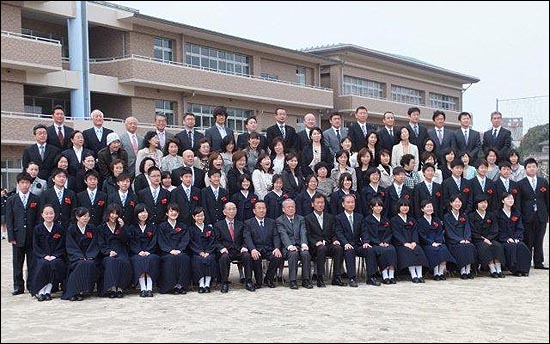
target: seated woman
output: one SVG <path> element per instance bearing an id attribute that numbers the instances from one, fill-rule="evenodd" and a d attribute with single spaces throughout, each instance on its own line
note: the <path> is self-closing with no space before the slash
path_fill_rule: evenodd
<path id="1" fill-rule="evenodd" d="M 472 233 L 470 224 L 466 215 L 460 212 L 463 203 L 461 197 L 457 194 L 450 196 L 450 203 L 451 211 L 444 215 L 444 225 L 446 237 L 446 242 L 450 250 L 456 261 L 457 267 L 460 268 L 460 279 L 474 279 L 473 274 L 471 272 L 471 266 L 476 263 L 476 254 L 475 247 L 472 242 Z"/>
<path id="2" fill-rule="evenodd" d="M 356 212 L 361 212 L 362 207 L 361 198 L 356 196 L 359 195 L 351 189 L 353 184 L 352 180 L 352 176 L 348 173 L 344 173 L 340 175 L 338 183 L 339 188 L 334 192 L 332 193 L 330 201 L 331 213 L 335 216 L 339 214 L 344 211 L 342 204 L 342 200 L 344 196 L 348 194 L 353 194 L 356 198 L 355 205 Z"/>
<path id="3" fill-rule="evenodd" d="M 216 258 L 216 235 L 211 225 L 205 225 L 205 214 L 202 207 L 197 207 L 193 212 L 194 225 L 190 226 L 190 247 L 192 254 L 192 261 L 194 281 L 199 284 L 199 293 L 210 293 L 211 282 L 212 276 L 216 276 L 217 261 Z"/>
<path id="4" fill-rule="evenodd" d="M 305 190 L 304 190 L 298 194 L 295 199 L 296 207 L 296 212 L 298 215 L 305 216 L 313 212 L 312 201 L 313 196 L 316 192 L 318 184 L 317 178 L 313 174 L 307 176 L 305 180 L 306 186 Z"/>
<path id="5" fill-rule="evenodd" d="M 65 289 L 61 299 L 73 301 L 82 301 L 86 295 L 91 294 L 98 279 L 100 274 L 100 265 L 99 256 L 100 254 L 96 226 L 89 224 L 90 218 L 89 210 L 84 207 L 77 207 L 74 212 L 76 223 L 70 225 L 67 231 L 66 240 L 66 249 L 69 266 Z"/>
<path id="6" fill-rule="evenodd" d="M 423 215 L 417 221 L 422 247 L 428 259 L 430 267 L 433 271 L 434 280 L 438 281 L 446 279 L 445 274 L 447 267 L 447 262 L 451 263 L 455 263 L 455 261 L 444 242 L 444 230 L 442 221 L 433 215 L 434 211 L 433 205 L 431 199 L 426 199 L 421 202 L 421 208 Z"/>
<path id="7" fill-rule="evenodd" d="M 531 264 L 531 253 L 524 241 L 524 227 L 522 221 L 521 215 L 517 210 L 513 209 L 514 201 L 513 195 L 509 193 L 504 193 L 502 197 L 502 208 L 497 214 L 499 233 L 499 240 L 504 246 L 504 251 L 506 259 L 506 267 L 516 276 L 528 276 Z"/>

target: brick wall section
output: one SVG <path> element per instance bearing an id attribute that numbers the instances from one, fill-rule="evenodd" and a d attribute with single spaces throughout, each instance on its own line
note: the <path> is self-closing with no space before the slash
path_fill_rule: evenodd
<path id="1" fill-rule="evenodd" d="M 24 93 L 23 84 L 1 81 L 1 102 L 3 111 L 22 112 L 24 111 Z M 2 140 L 4 140 L 4 130 L 2 130 Z M 10 125 L 9 128 L 15 128 Z M 7 126 L 2 128 L 8 128 Z"/>
<path id="2" fill-rule="evenodd" d="M 24 83 L 26 79 L 26 74 L 24 71 L 11 69 L 7 68 L 2 68 L 1 71 L 1 80 L 5 82 L 7 81 L 12 82 L 20 83 Z"/>
<path id="3" fill-rule="evenodd" d="M 17 61 L 23 63 L 49 67 L 62 69 L 61 58 L 61 45 L 57 45 L 47 42 L 35 41 L 30 39 L 19 37 L 1 35 L 1 59 L 4 60 Z"/>
<path id="4" fill-rule="evenodd" d="M 122 31 L 116 30 L 104 27 L 93 27 L 89 29 L 89 34 L 90 58 L 106 58 L 123 56 L 123 35 L 126 34 Z"/>
<path id="5" fill-rule="evenodd" d="M 1 30 L 6 31 L 20 33 L 21 31 L 21 8 L 9 5 L 2 1 L 1 4 Z"/>
<path id="6" fill-rule="evenodd" d="M 26 146 L 20 146 L 2 145 L 2 160 L 13 159 L 22 159 L 24 148 L 25 150 Z"/>

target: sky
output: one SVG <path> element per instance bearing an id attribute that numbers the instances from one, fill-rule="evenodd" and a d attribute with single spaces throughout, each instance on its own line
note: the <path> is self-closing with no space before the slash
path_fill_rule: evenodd
<path id="1" fill-rule="evenodd" d="M 490 113 L 496 109 L 497 102 L 504 117 L 524 117 L 524 133 L 532 126 L 548 123 L 549 67 L 549 2 L 390 2 L 255 2 L 212 2 L 110 1 L 117 4 L 137 9 L 140 13 L 256 41 L 294 49 L 341 43 L 353 44 L 380 51 L 412 57 L 440 67 L 479 78 L 480 82 L 472 85 L 464 92 L 463 109 L 473 114 L 474 129 L 484 130 L 490 126 Z M 520 100 L 508 99 L 529 98 Z"/>

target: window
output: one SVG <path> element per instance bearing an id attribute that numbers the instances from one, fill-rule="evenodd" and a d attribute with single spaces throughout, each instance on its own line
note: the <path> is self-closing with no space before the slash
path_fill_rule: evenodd
<path id="1" fill-rule="evenodd" d="M 392 100 L 397 102 L 416 105 L 424 105 L 423 96 L 423 92 L 419 90 L 398 86 L 392 85 Z"/>
<path id="2" fill-rule="evenodd" d="M 170 62 L 174 61 L 173 56 L 173 48 L 174 42 L 170 39 L 158 37 L 154 37 L 154 58 L 163 62 Z"/>
<path id="3" fill-rule="evenodd" d="M 275 81 L 279 80 L 278 75 L 271 74 L 267 73 L 261 73 L 261 78 L 268 80 Z"/>
<path id="4" fill-rule="evenodd" d="M 298 66 L 296 68 L 297 84 L 305 86 L 306 84 L 306 69 L 305 67 Z"/>
<path id="5" fill-rule="evenodd" d="M 170 125 L 176 125 L 174 112 L 176 107 L 176 102 L 165 100 L 156 100 L 155 103 L 155 113 L 160 113 L 165 115 L 167 120 L 167 124 Z"/>
<path id="6" fill-rule="evenodd" d="M 10 158 L 6 159 L 1 159 L 1 187 L 5 188 L 9 191 L 13 190 L 17 184 L 16 178 L 17 174 L 21 173 L 22 169 L 22 159 L 18 158 Z"/>
<path id="7" fill-rule="evenodd" d="M 186 56 L 186 64 L 196 67 L 199 67 L 220 72 L 243 75 L 250 75 L 250 68 L 249 57 L 242 55 L 217 49 L 193 44 L 187 43 L 185 48 Z"/>
<path id="8" fill-rule="evenodd" d="M 346 95 L 356 95 L 364 97 L 375 98 L 384 98 L 384 84 L 375 81 L 347 76 L 344 76 L 344 80 L 343 87 L 344 85 L 343 94 Z"/>
<path id="9" fill-rule="evenodd" d="M 196 126 L 200 129 L 204 130 L 214 125 L 213 111 L 216 106 L 197 104 L 188 104 L 188 112 L 194 113 L 196 120 Z M 253 110 L 249 110 L 236 108 L 227 108 L 228 117 L 227 120 L 227 126 L 231 129 L 238 133 L 240 132 L 244 132 L 245 128 L 245 121 L 248 117 L 253 116 L 254 112 Z"/>
<path id="10" fill-rule="evenodd" d="M 450 96 L 433 93 L 430 93 L 430 98 L 431 106 L 432 108 L 450 110 L 457 111 L 458 109 L 458 98 Z"/>
<path id="11" fill-rule="evenodd" d="M 55 105 L 62 105 L 65 110 L 65 115 L 69 117 L 71 112 L 70 105 L 70 100 L 64 99 L 54 98 L 40 97 L 30 96 L 26 95 L 28 96 L 24 96 L 24 110 L 26 113 L 45 114 L 51 114 L 52 110 Z"/>

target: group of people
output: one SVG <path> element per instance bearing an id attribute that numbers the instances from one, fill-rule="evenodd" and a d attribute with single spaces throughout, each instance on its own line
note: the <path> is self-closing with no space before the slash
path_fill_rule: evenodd
<path id="1" fill-rule="evenodd" d="M 365 265 L 367 285 L 396 284 L 396 273 L 408 270 L 412 283 L 424 283 L 423 271 L 429 269 L 435 280 L 445 280 L 449 269 L 458 272 L 461 279 L 471 279 L 480 268 L 488 270 L 492 278 L 503 278 L 505 269 L 517 276 L 528 276 L 533 252 L 535 268 L 545 269 L 542 248 L 548 215 L 548 181 L 538 176 L 538 161 L 527 158 L 521 167 L 519 154 L 510 148 L 510 132 L 500 126 L 501 113 L 491 114 L 493 128 L 482 135 L 469 127 L 471 115 L 463 111 L 458 117 L 462 127 L 454 132 L 444 128 L 445 112 L 435 111 L 433 131 L 419 125 L 420 109 L 411 107 L 408 112 L 410 122 L 402 128 L 394 127 L 394 114 L 384 113 L 384 127 L 378 130 L 367 122 L 368 110 L 360 106 L 355 112 L 356 121 L 344 129 L 340 113 L 330 115 L 331 128 L 321 131 L 313 114 L 304 115 L 305 129 L 297 133 L 286 121 L 286 109 L 275 110 L 275 122 L 263 137 L 254 116 L 246 120 L 247 131 L 236 137 L 227 124 L 227 110 L 221 106 L 214 110 L 214 125 L 202 134 L 195 129 L 195 115 L 184 114 L 184 130 L 173 136 L 166 131 L 166 118 L 160 114 L 155 115 L 155 131 L 137 135 L 138 119 L 126 118 L 126 132 L 118 134 L 103 126 L 103 112 L 92 111 L 93 128 L 80 132 L 65 125 L 63 107 L 54 107 L 52 126 L 36 125 L 33 130 L 36 143 L 26 148 L 23 157 L 24 171 L 17 176 L 17 189 L 6 201 L 6 225 L 13 252 L 14 296 L 24 292 L 23 265 L 27 260 L 27 289 L 41 301 L 50 300 L 53 292 L 62 289 L 61 298 L 79 302 L 94 291 L 112 298 L 122 297 L 128 288 L 139 285 L 141 297 L 153 297 L 153 286 L 163 293 L 185 294 L 194 284 L 200 293 L 210 293 L 213 280 L 219 282 L 222 294 L 229 291 L 230 263 L 237 262 L 246 290 L 253 291 L 264 286 L 273 288 L 282 274 L 284 261 L 288 261 L 290 289 L 298 289 L 298 261 L 302 266 L 302 287 L 313 288 L 310 264 L 314 263 L 317 287 L 325 287 L 327 256 L 333 258 L 332 285 L 358 287 L 356 257 Z M 344 261 L 348 283 L 342 281 Z M 263 269 L 262 259 L 268 260 L 266 274 Z"/>

